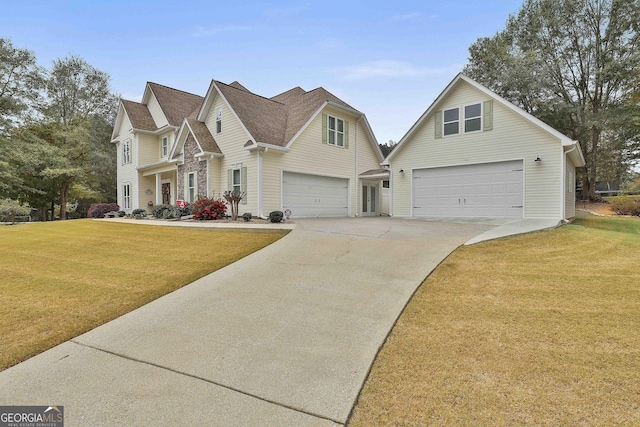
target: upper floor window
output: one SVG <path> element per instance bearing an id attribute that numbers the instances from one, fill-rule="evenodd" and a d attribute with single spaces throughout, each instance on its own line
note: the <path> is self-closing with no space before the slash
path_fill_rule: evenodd
<path id="1" fill-rule="evenodd" d="M 222 109 L 223 108 L 219 107 L 217 108 L 216 109 L 216 133 L 221 133 L 222 131 Z"/>
<path id="2" fill-rule="evenodd" d="M 478 103 L 477 104 L 469 105 L 464 107 L 465 117 L 465 133 L 468 132 L 481 131 L 482 113 L 482 104 Z"/>
<path id="3" fill-rule="evenodd" d="M 443 136 L 453 135 L 461 133 L 460 125 L 463 121 L 463 132 L 466 133 L 478 131 L 482 130 L 482 103 L 478 103 L 469 105 L 462 108 L 463 117 L 461 117 L 461 109 L 457 108 L 447 109 L 443 111 Z"/>
<path id="4" fill-rule="evenodd" d="M 344 134 L 345 126 L 343 120 L 332 116 L 328 116 L 328 125 L 327 129 L 328 133 L 328 144 L 334 145 L 340 147 L 344 147 L 345 136 Z"/>
<path id="5" fill-rule="evenodd" d="M 443 127 L 444 132 L 442 133 L 446 136 L 460 133 L 459 132 L 459 109 L 457 108 L 452 109 L 444 110 L 443 117 L 443 123 L 444 129 Z"/>
<path id="6" fill-rule="evenodd" d="M 169 138 L 167 137 L 163 137 L 161 143 L 161 156 L 164 157 L 168 156 L 169 152 Z"/>
<path id="7" fill-rule="evenodd" d="M 122 163 L 125 164 L 131 163 L 131 140 L 128 139 L 123 142 L 122 149 Z"/>

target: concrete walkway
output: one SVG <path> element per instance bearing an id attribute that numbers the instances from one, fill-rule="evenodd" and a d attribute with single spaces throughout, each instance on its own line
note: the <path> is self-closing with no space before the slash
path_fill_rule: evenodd
<path id="1" fill-rule="evenodd" d="M 4 405 L 64 405 L 67 426 L 158 425 L 258 426 L 331 426 L 345 423 L 376 354 L 401 311 L 419 284 L 453 249 L 496 225 L 375 218 L 318 220 L 297 220 L 296 229 L 274 244 L 128 314 L 0 373 L 0 402 Z"/>

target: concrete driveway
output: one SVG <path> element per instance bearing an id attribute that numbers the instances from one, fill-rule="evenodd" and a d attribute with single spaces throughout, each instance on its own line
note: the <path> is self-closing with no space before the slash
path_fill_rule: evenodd
<path id="1" fill-rule="evenodd" d="M 4 405 L 64 405 L 67 426 L 110 425 L 331 426 L 345 423 L 375 356 L 402 309 L 425 277 L 455 248 L 494 225 L 377 218 L 298 220 L 296 230 L 272 245 L 122 317 L 0 373 L 0 403 Z"/>

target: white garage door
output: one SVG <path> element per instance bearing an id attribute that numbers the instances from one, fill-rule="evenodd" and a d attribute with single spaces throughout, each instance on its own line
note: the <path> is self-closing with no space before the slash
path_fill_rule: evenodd
<path id="1" fill-rule="evenodd" d="M 420 217 L 476 217 L 523 218 L 523 167 L 522 160 L 515 161 L 413 170 L 413 215 Z"/>
<path id="2" fill-rule="evenodd" d="M 348 217 L 348 180 L 345 179 L 287 172 L 283 173 L 283 210 L 290 209 L 292 218 L 299 217 Z"/>

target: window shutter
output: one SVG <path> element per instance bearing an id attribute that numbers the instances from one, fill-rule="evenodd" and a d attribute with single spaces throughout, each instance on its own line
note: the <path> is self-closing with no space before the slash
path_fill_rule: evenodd
<path id="1" fill-rule="evenodd" d="M 438 110 L 435 114 L 435 138 L 442 138 L 442 114 L 443 114 L 442 110 Z"/>
<path id="2" fill-rule="evenodd" d="M 232 191 L 233 190 L 232 186 L 233 178 L 233 171 L 232 169 L 228 169 L 228 191 Z"/>
<path id="3" fill-rule="evenodd" d="M 323 113 L 322 114 L 322 142 L 323 144 L 327 144 L 327 135 L 328 119 L 327 114 Z"/>
<path id="4" fill-rule="evenodd" d="M 492 100 L 488 100 L 490 101 L 485 101 L 483 106 L 484 110 L 484 119 L 483 130 L 485 131 L 492 130 L 493 126 L 493 117 L 492 104 Z"/>
<path id="5" fill-rule="evenodd" d="M 245 195 L 241 202 L 241 204 L 247 204 L 247 167 L 242 167 L 241 170 L 241 191 L 245 193 Z"/>
<path id="6" fill-rule="evenodd" d="M 344 147 L 345 149 L 349 148 L 349 122 L 345 120 L 344 123 Z"/>

